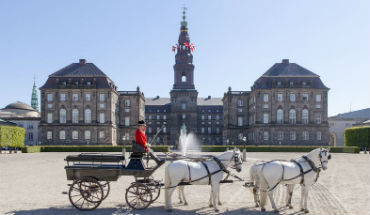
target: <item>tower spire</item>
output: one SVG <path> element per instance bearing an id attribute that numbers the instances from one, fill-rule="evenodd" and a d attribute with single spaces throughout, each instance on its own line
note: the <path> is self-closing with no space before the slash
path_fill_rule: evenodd
<path id="1" fill-rule="evenodd" d="M 186 13 L 187 8 L 185 6 L 182 8 L 183 10 L 182 14 L 183 13 L 182 19 L 183 19 L 181 23 L 181 28 L 187 28 Z"/>
<path id="2" fill-rule="evenodd" d="M 181 26 L 180 29 L 180 33 L 177 46 L 177 52 L 175 56 L 175 63 L 174 67 L 175 77 L 174 89 L 195 89 L 193 78 L 194 79 L 193 71 L 194 73 L 193 57 L 192 52 L 194 48 L 193 44 L 190 43 L 190 39 L 187 26 L 186 15 L 187 8 L 183 6 Z"/>
<path id="3" fill-rule="evenodd" d="M 35 82 L 35 75 L 34 78 L 34 82 L 32 91 L 31 102 L 31 107 L 36 110 L 39 111 L 38 97 L 37 88 Z"/>

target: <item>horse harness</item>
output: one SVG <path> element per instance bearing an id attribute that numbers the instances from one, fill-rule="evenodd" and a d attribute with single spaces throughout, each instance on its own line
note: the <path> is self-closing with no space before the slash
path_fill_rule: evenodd
<path id="1" fill-rule="evenodd" d="M 222 171 L 228 174 L 226 178 L 228 177 L 230 173 L 218 158 L 214 156 L 212 156 L 212 158 L 218 165 L 220 169 L 211 173 L 210 173 L 209 169 L 207 165 L 204 161 L 201 161 L 201 163 L 205 168 L 208 174 L 200 178 L 193 180 L 191 178 L 191 172 L 189 164 L 189 162 L 186 162 L 188 168 L 189 174 L 189 179 L 188 183 L 190 184 L 194 182 L 199 181 L 203 179 L 208 177 L 208 184 L 210 185 L 212 181 L 211 178 L 212 175 L 217 174 L 217 173 Z"/>
<path id="2" fill-rule="evenodd" d="M 311 160 L 306 156 L 302 156 L 303 159 L 310 165 L 311 169 L 304 171 L 302 166 L 296 159 L 289 160 L 294 163 L 298 166 L 300 170 L 300 174 L 292 178 L 288 179 L 284 179 L 284 175 L 285 169 L 284 165 L 281 165 L 283 170 L 282 173 L 281 179 L 271 188 L 268 190 L 270 191 L 276 188 L 280 182 L 293 180 L 297 178 L 301 177 L 300 185 L 304 183 L 304 175 L 312 171 L 316 172 L 316 176 L 315 181 L 316 183 L 319 177 L 320 169 L 321 168 L 316 167 L 312 160 Z M 273 160 L 265 163 L 263 163 L 262 172 L 264 167 L 267 163 L 269 163 L 277 160 Z"/>
<path id="3" fill-rule="evenodd" d="M 226 169 L 226 168 L 222 163 L 220 159 L 214 156 L 211 156 L 212 159 L 216 162 L 220 169 L 211 173 L 207 165 L 204 161 L 200 161 L 205 168 L 207 172 L 207 175 L 204 176 L 197 179 L 192 180 L 191 177 L 191 171 L 190 166 L 188 161 L 186 161 L 187 167 L 188 167 L 189 177 L 189 181 L 187 182 L 186 183 L 190 185 L 191 183 L 202 180 L 203 179 L 208 177 L 208 182 L 209 186 L 212 182 L 212 178 L 211 180 L 212 175 L 216 174 L 222 171 L 226 173 L 227 175 L 224 180 L 227 180 L 230 175 L 230 171 Z M 234 156 L 233 156 L 230 160 L 234 158 L 235 162 L 238 158 Z M 168 187 L 167 189 L 173 188 L 178 186 L 180 185 L 175 185 L 177 186 Z M 232 175 L 240 180 L 242 179 L 238 177 L 234 175 Z"/>

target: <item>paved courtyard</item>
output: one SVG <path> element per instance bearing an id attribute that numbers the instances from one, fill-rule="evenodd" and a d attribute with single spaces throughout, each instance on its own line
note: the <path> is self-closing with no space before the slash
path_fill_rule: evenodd
<path id="1" fill-rule="evenodd" d="M 107 199 L 102 202 L 98 209 L 88 212 L 82 212 L 73 208 L 68 199 L 68 186 L 71 182 L 66 180 L 64 158 L 71 153 L 32 153 L 28 154 L 0 154 L 0 214 L 29 215 L 51 215 L 94 214 L 104 215 L 113 214 L 117 215 L 134 214 L 217 214 L 208 205 L 210 186 L 186 186 L 185 191 L 189 204 L 188 206 L 178 204 L 177 193 L 173 195 L 174 209 L 173 213 L 167 213 L 164 209 L 164 193 L 148 209 L 140 211 L 128 211 L 124 198 L 125 190 L 134 179 L 130 177 L 121 177 L 118 181 L 111 184 L 111 191 Z M 333 154 L 328 170 L 321 173 L 319 180 L 311 189 L 308 202 L 310 214 L 369 214 L 370 208 L 370 154 Z M 270 212 L 261 213 L 258 209 L 254 208 L 251 192 L 242 186 L 241 181 L 231 184 L 225 184 L 221 186 L 221 200 L 223 204 L 220 208 L 220 214 L 275 214 Z M 249 166 L 260 160 L 283 159 L 291 159 L 302 155 L 302 153 L 247 153 L 247 162 L 243 164 L 243 171 L 237 174 L 248 181 Z M 300 190 L 297 185 L 293 198 L 293 209 L 287 209 L 284 205 L 283 201 L 285 193 L 280 185 L 275 192 L 275 199 L 277 206 L 281 209 L 280 214 L 300 214 L 299 207 Z M 158 179 L 164 179 L 164 166 L 155 172 L 154 177 Z M 272 211 L 271 207 L 268 202 L 266 211 Z"/>

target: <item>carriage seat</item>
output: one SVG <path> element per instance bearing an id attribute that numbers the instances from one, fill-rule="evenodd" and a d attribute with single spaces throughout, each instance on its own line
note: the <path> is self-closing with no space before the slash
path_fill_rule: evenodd
<path id="1" fill-rule="evenodd" d="M 130 161 L 128 165 L 127 164 L 127 169 L 142 170 L 144 170 L 145 169 L 144 165 L 142 161 L 142 158 L 146 152 L 145 148 L 141 145 L 137 143 L 134 141 L 132 141 L 132 152 L 130 155 Z"/>
<path id="2" fill-rule="evenodd" d="M 132 143 L 132 152 L 134 153 L 131 153 L 137 155 L 146 153 L 146 152 L 145 148 L 141 145 L 137 143 L 135 143 L 137 142 L 133 140 Z"/>

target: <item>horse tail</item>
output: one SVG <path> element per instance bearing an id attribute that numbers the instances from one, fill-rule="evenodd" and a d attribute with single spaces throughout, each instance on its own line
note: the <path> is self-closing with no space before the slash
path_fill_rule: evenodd
<path id="1" fill-rule="evenodd" d="M 169 189 L 171 185 L 171 180 L 169 170 L 170 165 L 167 165 L 165 169 L 165 207 L 168 208 L 169 204 L 168 206 L 168 201 Z"/>

